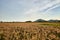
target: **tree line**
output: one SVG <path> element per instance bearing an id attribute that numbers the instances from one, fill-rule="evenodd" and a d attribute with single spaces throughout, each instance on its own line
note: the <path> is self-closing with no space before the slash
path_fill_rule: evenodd
<path id="1" fill-rule="evenodd" d="M 38 19 L 34 21 L 27 20 L 29 21 L 24 21 L 27 22 L 60 22 L 60 20 L 54 20 L 52 19 L 50 20 Z M 3 21 L 0 21 L 1 24 Z M 13 22 L 14 24 L 14 21 L 11 22 Z M 19 20 L 19 22 L 20 22 L 20 21 Z M 15 23 L 16 21 L 17 22 L 16 20 Z"/>

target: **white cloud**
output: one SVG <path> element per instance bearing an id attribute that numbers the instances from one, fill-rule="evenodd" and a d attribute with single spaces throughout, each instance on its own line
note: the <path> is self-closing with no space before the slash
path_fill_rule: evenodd
<path id="1" fill-rule="evenodd" d="M 60 5 L 58 5 L 60 2 L 60 0 L 56 0 L 52 2 L 48 2 L 50 1 L 48 0 L 49 1 L 45 4 L 42 3 L 43 6 L 39 5 L 40 6 L 34 6 L 36 7 L 32 8 L 25 12 L 27 14 L 31 14 L 38 11 L 45 11 L 43 10 L 47 9 L 47 11 L 57 7 L 60 6 Z M 34 0 L 36 1 L 38 0 Z M 46 3 L 46 0 L 45 1 Z M 55 5 L 57 6 L 54 6 Z"/>
<path id="2" fill-rule="evenodd" d="M 46 12 L 48 12 L 48 11 L 60 6 L 60 4 L 56 5 L 55 6 L 48 9 L 47 10 Z"/>
<path id="3" fill-rule="evenodd" d="M 9 0 L 9 1 L 7 1 L 5 0 L 6 2 L 5 3 L 7 4 L 3 7 L 8 6 L 8 7 L 5 8 L 6 11 L 6 8 L 9 8 L 9 12 L 7 11 L 10 14 L 10 12 L 12 13 L 14 13 L 14 15 L 13 16 L 16 17 L 16 14 L 18 14 L 17 16 L 19 16 L 19 18 L 18 19 L 20 19 L 21 16 L 21 19 L 23 19 L 24 20 L 25 19 L 25 20 L 34 20 L 38 18 L 47 18 L 48 19 L 47 17 L 49 16 L 49 14 L 51 13 L 50 10 L 51 10 L 57 7 L 60 6 L 60 0 Z M 8 3 L 6 3 L 6 2 L 8 2 Z M 10 15 L 11 17 L 13 17 Z M 10 11 L 11 8 L 11 11 Z M 15 14 L 15 13 L 17 13 Z M 12 10 L 13 9 L 13 10 Z M 50 12 L 50 13 L 49 12 Z M 22 14 L 21 13 L 22 13 Z M 49 14 L 48 13 L 49 13 Z M 15 16 L 14 15 L 15 15 Z M 48 15 L 48 16 L 47 15 Z M 50 17 L 51 18 L 51 17 Z M 17 19 L 17 18 L 16 19 Z"/>
<path id="4" fill-rule="evenodd" d="M 30 20 L 33 20 L 37 18 L 47 18 L 47 16 L 46 15 L 50 15 L 45 13 L 48 13 L 48 11 L 49 11 L 57 7 L 60 6 L 60 0 L 54 0 L 54 1 L 52 1 L 50 0 L 50 1 L 49 0 L 45 0 L 45 1 L 44 0 L 42 2 L 44 1 L 44 3 L 38 3 L 42 5 L 35 6 L 26 11 L 26 12 L 24 12 L 26 17 L 26 19 L 30 19 Z M 35 1 L 39 1 L 39 0 L 33 0 L 35 2 Z M 43 10 L 48 9 L 46 11 Z M 43 17 L 44 15 L 45 17 Z M 39 12 L 40 11 L 40 12 Z M 46 15 L 45 14 L 46 14 Z"/>

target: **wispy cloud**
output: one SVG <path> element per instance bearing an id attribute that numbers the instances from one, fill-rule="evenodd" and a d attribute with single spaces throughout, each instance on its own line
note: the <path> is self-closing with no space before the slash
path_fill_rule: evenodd
<path id="1" fill-rule="evenodd" d="M 39 11 L 45 12 L 44 11 L 44 10 L 47 11 L 52 10 L 52 9 L 57 7 L 60 6 L 60 0 L 56 0 L 48 2 L 50 1 L 48 0 L 49 1 L 45 4 L 42 3 L 43 6 L 40 5 L 30 9 L 24 13 L 29 14 Z M 46 3 L 46 0 L 45 1 Z"/>
<path id="2" fill-rule="evenodd" d="M 13 20 L 16 19 L 16 20 L 21 20 L 22 19 L 22 20 L 27 20 L 30 19 L 30 20 L 34 20 L 38 18 L 46 18 L 49 19 L 48 16 L 50 16 L 51 19 L 51 16 L 50 13 L 53 14 L 52 10 L 60 6 L 60 0 L 0 0 L 0 17 L 2 17 L 0 18 L 1 20 L 6 18 L 6 19 L 11 19 L 12 18 Z M 57 11 L 53 11 L 57 13 Z M 60 17 L 59 14 L 58 17 Z M 11 14 L 13 14 L 11 15 Z M 60 12 L 59 12 L 60 13 Z M 7 14 L 7 15 L 6 15 Z M 4 16 L 4 17 L 3 17 Z M 55 16 L 54 16 L 55 17 Z M 16 17 L 16 18 L 15 18 Z M 57 18 L 57 17 L 56 17 Z M 2 18 L 2 19 L 1 18 Z M 13 19 L 14 18 L 14 19 Z M 21 19 L 20 19 L 21 18 Z"/>
<path id="3" fill-rule="evenodd" d="M 49 7 L 43 11 L 48 12 L 50 10 L 51 10 L 60 6 L 60 4 L 56 4 L 58 5 L 54 5 L 50 7 Z"/>
<path id="4" fill-rule="evenodd" d="M 29 10 L 27 10 L 24 12 L 27 19 L 33 20 L 35 18 L 36 19 L 36 18 L 47 18 L 47 15 L 50 15 L 46 13 L 49 13 L 49 11 L 57 7 L 59 7 L 60 6 L 60 0 L 46 0 L 45 1 L 43 0 L 41 4 L 39 1 L 41 1 L 41 0 L 36 0 L 32 2 L 35 2 L 36 1 L 38 4 L 40 4 L 40 5 L 38 5 L 31 8 Z M 50 12 L 51 14 L 52 12 Z M 44 15 L 45 17 L 43 17 Z M 39 2 L 39 3 L 38 2 Z"/>

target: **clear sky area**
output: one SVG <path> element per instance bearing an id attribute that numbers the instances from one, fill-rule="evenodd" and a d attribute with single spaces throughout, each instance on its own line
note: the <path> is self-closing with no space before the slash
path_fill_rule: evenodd
<path id="1" fill-rule="evenodd" d="M 60 21 L 60 0 L 0 0 L 0 21 L 25 21 L 29 20 L 33 21 L 37 19 L 43 19 L 47 20 L 52 19 L 59 19 Z"/>

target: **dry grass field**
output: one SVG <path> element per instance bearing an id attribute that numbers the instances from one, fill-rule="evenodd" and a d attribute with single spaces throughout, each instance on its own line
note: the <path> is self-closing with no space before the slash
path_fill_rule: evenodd
<path id="1" fill-rule="evenodd" d="M 40 22 L 29 22 L 31 23 L 27 22 L 23 23 L 25 22 L 12 22 L 14 23 L 10 22 L 11 23 L 6 22 L 4 23 L 0 23 L 0 40 L 60 40 L 60 23 L 56 23 L 42 22 L 38 23 Z"/>

